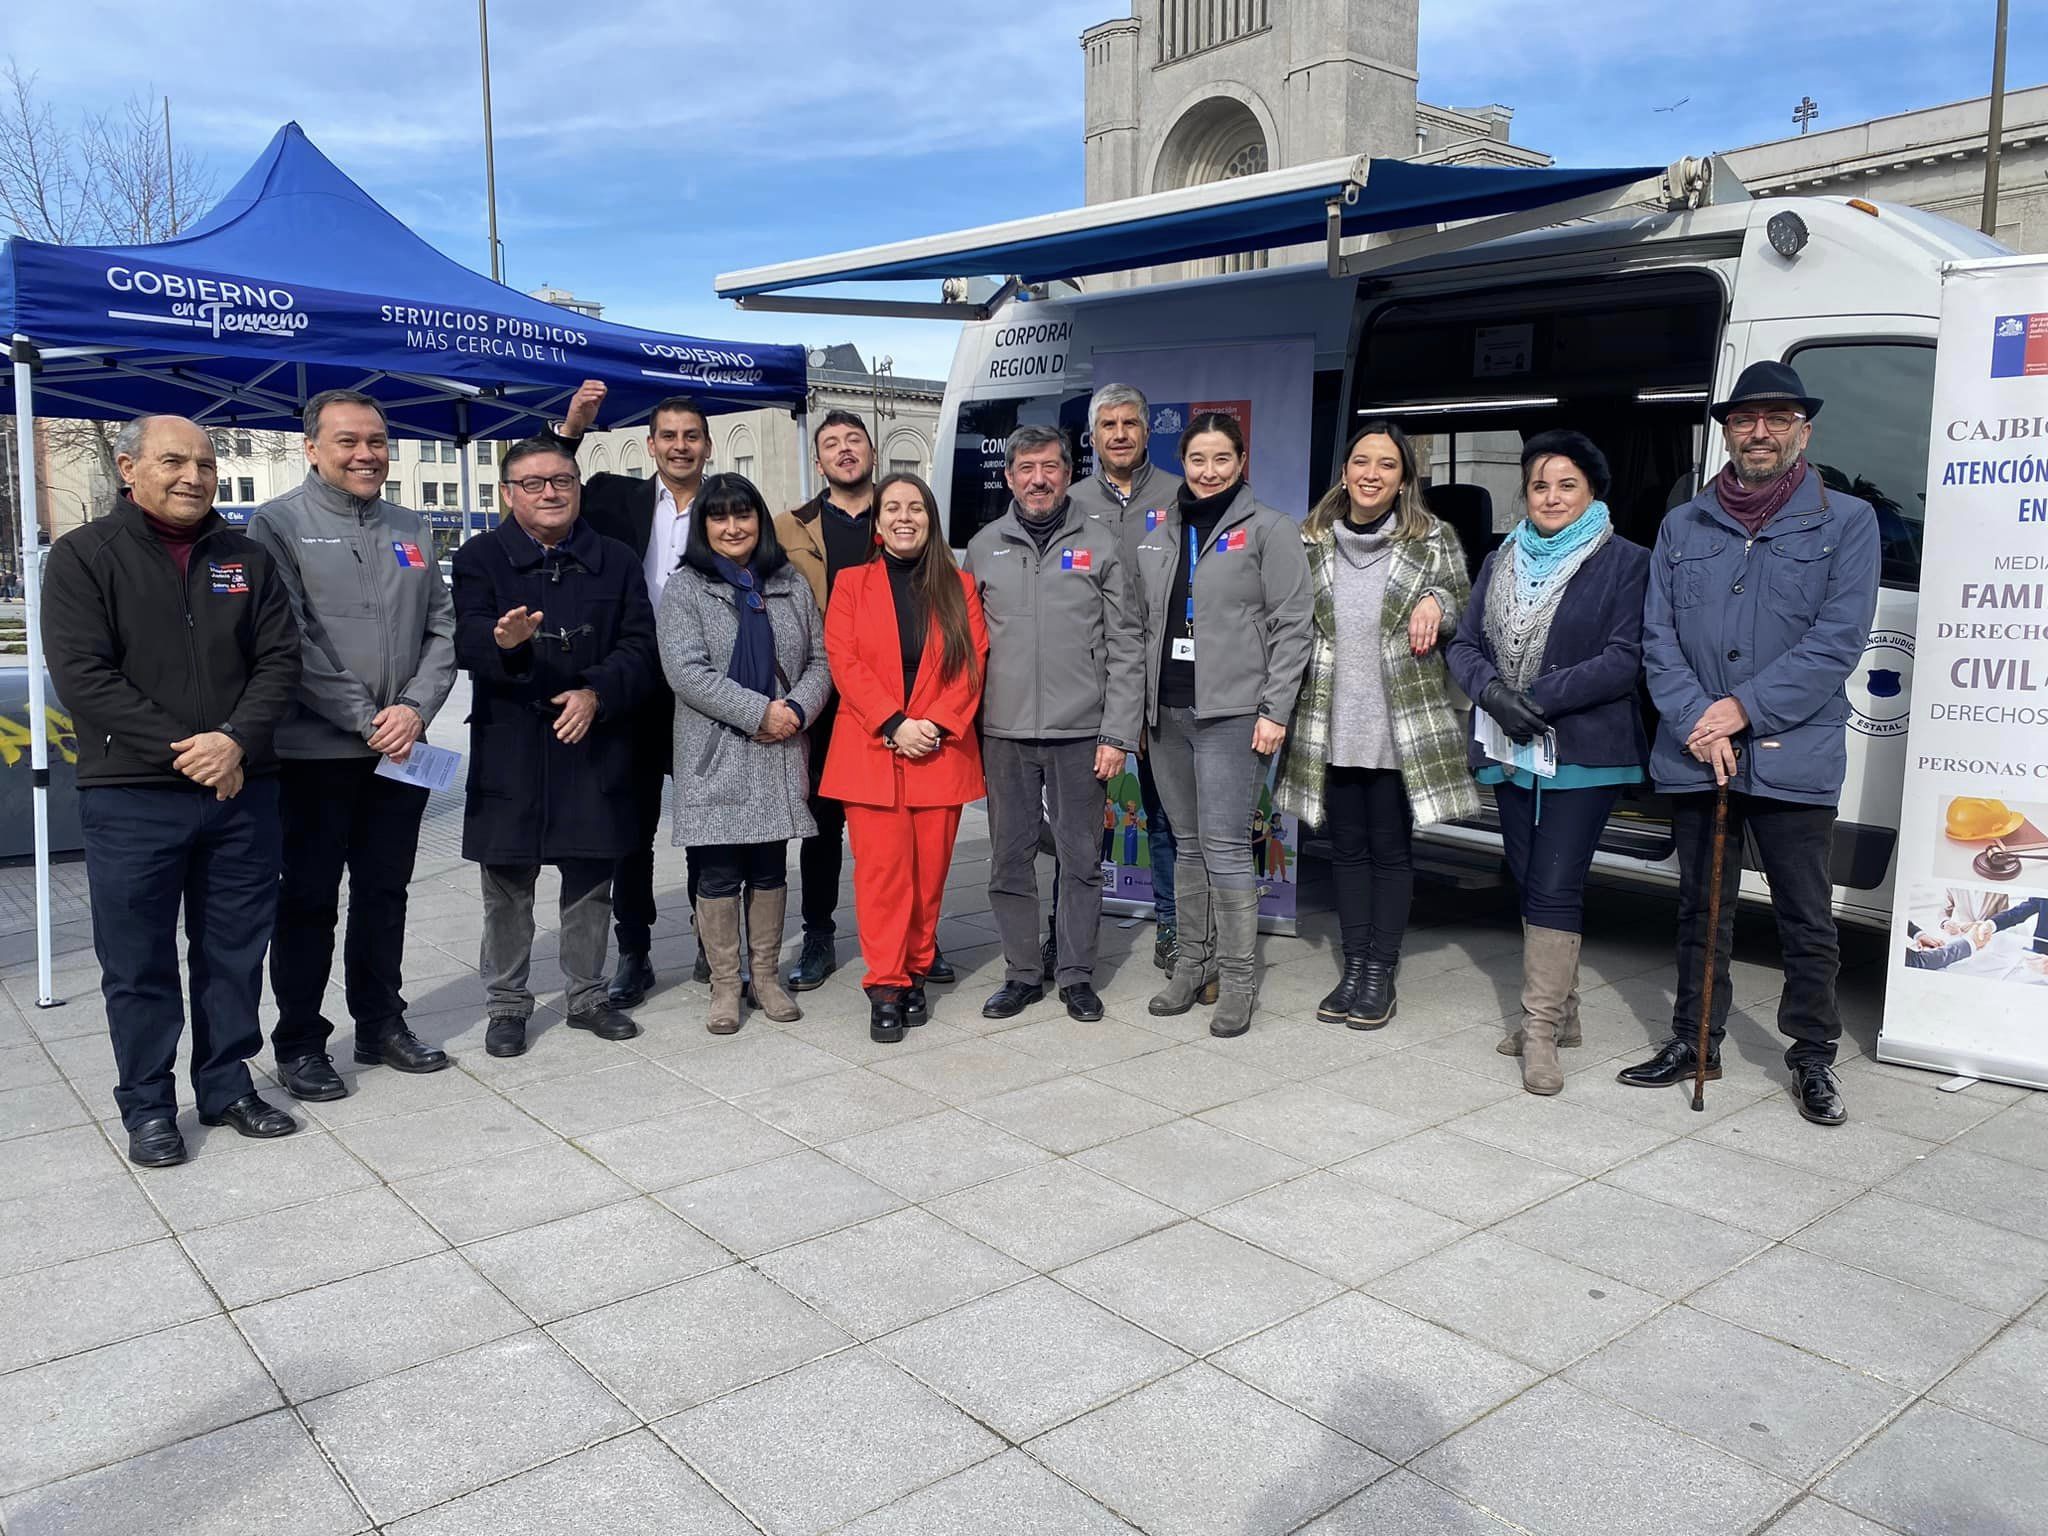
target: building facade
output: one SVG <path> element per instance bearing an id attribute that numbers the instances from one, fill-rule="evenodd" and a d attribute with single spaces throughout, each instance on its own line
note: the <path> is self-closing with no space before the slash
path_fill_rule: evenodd
<path id="1" fill-rule="evenodd" d="M 1728 152 L 1726 158 L 1755 196 L 1853 196 L 1914 206 L 1981 229 L 1989 123 L 1989 98 L 1977 98 L 1754 145 Z M 2007 92 L 2003 108 L 1995 238 L 2016 252 L 2048 253 L 2048 85 Z"/>

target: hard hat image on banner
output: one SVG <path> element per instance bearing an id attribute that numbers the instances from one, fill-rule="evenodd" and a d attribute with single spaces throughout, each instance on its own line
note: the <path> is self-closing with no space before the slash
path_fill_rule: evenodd
<path id="1" fill-rule="evenodd" d="M 2022 813 L 2010 811 L 2004 802 L 1996 799 L 1958 796 L 1950 802 L 1946 812 L 1945 829 L 1950 838 L 1966 841 L 1987 840 L 2005 837 L 2019 828 L 2024 819 Z"/>

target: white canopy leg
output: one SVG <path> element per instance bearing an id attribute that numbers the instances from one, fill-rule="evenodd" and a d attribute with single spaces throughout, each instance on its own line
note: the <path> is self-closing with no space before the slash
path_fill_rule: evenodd
<path id="1" fill-rule="evenodd" d="M 25 607 L 35 863 L 37 965 L 37 1006 L 57 1006 L 53 993 L 49 823 L 48 818 L 49 748 L 43 649 L 40 627 L 40 548 L 36 510 L 37 479 L 33 393 L 33 346 L 18 334 L 12 339 L 18 469 L 17 502 L 22 543 L 22 575 Z"/>

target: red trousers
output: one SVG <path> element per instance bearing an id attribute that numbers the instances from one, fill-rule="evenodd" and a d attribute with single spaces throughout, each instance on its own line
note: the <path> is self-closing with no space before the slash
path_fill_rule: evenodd
<path id="1" fill-rule="evenodd" d="M 864 987 L 905 987 L 934 962 L 941 902 L 961 814 L 957 805 L 884 809 L 848 804 L 845 813 L 852 853 L 856 917 L 866 972 Z"/>

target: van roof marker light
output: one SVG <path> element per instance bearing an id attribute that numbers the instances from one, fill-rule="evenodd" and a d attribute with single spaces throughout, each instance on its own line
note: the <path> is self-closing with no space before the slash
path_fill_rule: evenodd
<path id="1" fill-rule="evenodd" d="M 1880 209 L 1870 202 L 1857 198 L 1847 199 L 1846 206 L 1873 217 L 1880 217 Z"/>

